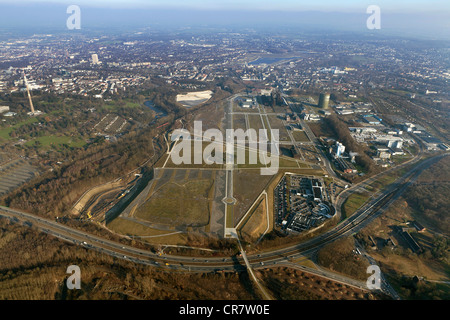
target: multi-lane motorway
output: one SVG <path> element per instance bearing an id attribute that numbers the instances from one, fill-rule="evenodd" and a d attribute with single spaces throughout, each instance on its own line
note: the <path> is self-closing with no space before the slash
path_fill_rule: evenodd
<path id="1" fill-rule="evenodd" d="M 167 255 L 160 256 L 158 253 L 132 247 L 72 228 L 52 220 L 10 208 L 0 207 L 0 215 L 28 226 L 33 226 L 38 230 L 57 237 L 68 242 L 104 253 L 115 257 L 129 260 L 134 262 L 158 267 L 196 272 L 227 271 L 245 270 L 245 266 L 242 257 L 199 257 Z M 254 254 L 248 256 L 249 264 L 254 268 L 258 268 L 287 263 L 291 260 L 314 252 L 324 245 L 341 237 L 355 232 L 360 229 L 389 206 L 394 200 L 400 196 L 411 182 L 426 168 L 448 154 L 446 153 L 426 159 L 418 165 L 412 168 L 388 187 L 361 210 L 358 211 L 332 229 L 312 239 L 298 244 Z"/>

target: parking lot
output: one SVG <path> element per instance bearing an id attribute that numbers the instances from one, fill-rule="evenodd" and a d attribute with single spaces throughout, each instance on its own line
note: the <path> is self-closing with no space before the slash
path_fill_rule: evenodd
<path id="1" fill-rule="evenodd" d="M 311 229 L 320 225 L 333 216 L 334 211 L 330 204 L 326 201 L 328 192 L 321 178 L 320 179 L 298 175 L 287 174 L 282 178 L 277 186 L 274 190 L 275 216 L 276 225 L 287 233 L 299 233 Z"/>
<path id="2" fill-rule="evenodd" d="M 111 134 L 113 135 L 116 134 L 122 133 L 128 122 L 124 119 L 116 115 L 111 114 L 107 114 L 106 116 L 101 119 L 98 123 L 94 125 L 93 130 L 97 131 L 98 133 Z"/>
<path id="3" fill-rule="evenodd" d="M 22 185 L 24 183 L 30 180 L 38 174 L 38 170 L 29 163 L 25 159 L 12 157 L 10 156 L 0 155 L 0 197 L 5 195 L 10 192 Z"/>

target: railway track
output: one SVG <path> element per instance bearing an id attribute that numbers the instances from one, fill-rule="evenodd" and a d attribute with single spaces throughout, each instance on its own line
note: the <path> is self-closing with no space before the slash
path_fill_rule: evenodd
<path id="1" fill-rule="evenodd" d="M 114 256 L 127 259 L 137 263 L 154 265 L 173 269 L 195 271 L 240 270 L 244 261 L 241 257 L 206 257 L 176 256 L 168 255 L 160 256 L 153 252 L 124 245 L 92 235 L 80 230 L 74 229 L 47 219 L 8 208 L 0 207 L 0 211 L 6 212 L 6 216 L 36 226 L 39 230 L 56 236 L 71 243 L 82 244 L 89 249 L 95 249 Z M 303 255 L 316 251 L 324 245 L 361 228 L 368 222 L 382 212 L 403 193 L 407 186 L 415 180 L 424 169 L 447 154 L 443 154 L 426 160 L 411 170 L 364 208 L 354 214 L 329 231 L 319 236 L 305 242 L 288 247 L 250 255 L 247 257 L 252 265 L 266 262 L 278 263 L 285 262 L 290 256 Z"/>
<path id="2" fill-rule="evenodd" d="M 303 243 L 275 251 L 280 255 L 289 256 L 316 250 L 324 245 L 337 239 L 351 232 L 355 232 L 362 228 L 387 209 L 387 207 L 399 197 L 406 189 L 420 174 L 426 168 L 433 163 L 450 154 L 446 153 L 426 160 L 403 176 L 398 181 L 391 185 L 377 198 L 373 200 L 366 206 L 355 213 L 349 218 L 343 221 L 337 226 L 326 233 L 322 235 Z M 249 258 L 251 261 L 251 256 Z"/>

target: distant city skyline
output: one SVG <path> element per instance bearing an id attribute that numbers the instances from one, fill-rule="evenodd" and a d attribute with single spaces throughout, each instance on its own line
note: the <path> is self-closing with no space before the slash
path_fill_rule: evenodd
<path id="1" fill-rule="evenodd" d="M 370 5 L 377 5 L 387 13 L 445 13 L 450 14 L 450 1 L 446 0 L 378 0 L 374 1 L 348 0 L 342 0 L 338 2 L 334 0 L 322 0 L 318 1 L 304 0 L 202 0 L 90 0 L 0 0 L 0 5 L 16 5 L 56 4 L 60 5 L 64 4 L 68 5 L 73 4 L 86 7 L 107 8 L 128 8 L 132 9 L 143 8 L 159 8 L 163 9 L 180 8 L 212 10 L 247 10 L 304 11 L 347 12 L 359 12 L 363 11 Z"/>
<path id="2" fill-rule="evenodd" d="M 381 10 L 381 30 L 377 30 L 378 34 L 406 36 L 416 38 L 439 39 L 450 39 L 450 1 L 445 0 L 401 0 L 397 1 L 381 0 L 377 1 L 367 0 L 343 0 L 338 3 L 331 0 L 322 0 L 318 2 L 299 0 L 246 0 L 242 1 L 234 0 L 152 0 L 148 1 L 142 0 L 45 0 L 0 0 L 0 27 L 25 31 L 40 32 L 46 28 L 55 31 L 67 31 L 66 22 L 68 15 L 66 10 L 69 5 L 76 4 L 81 8 L 82 29 L 104 28 L 108 29 L 146 27 L 187 27 L 198 26 L 231 27 L 235 29 L 240 27 L 253 28 L 293 27 L 301 31 L 345 31 L 367 33 L 366 21 L 370 15 L 366 11 L 370 5 L 378 5 Z"/>

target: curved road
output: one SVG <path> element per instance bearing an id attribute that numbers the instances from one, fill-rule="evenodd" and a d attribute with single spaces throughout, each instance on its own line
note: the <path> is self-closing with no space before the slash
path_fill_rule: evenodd
<path id="1" fill-rule="evenodd" d="M 279 264 L 293 266 L 288 261 L 303 256 L 312 254 L 326 244 L 339 238 L 356 232 L 364 227 L 380 214 L 402 194 L 406 189 L 420 174 L 423 170 L 450 153 L 445 153 L 427 159 L 411 168 L 401 177 L 397 179 L 384 190 L 375 195 L 372 199 L 351 216 L 330 230 L 314 238 L 301 243 L 247 256 L 241 247 L 242 257 L 198 257 L 167 255 L 162 255 L 146 250 L 136 248 L 102 238 L 39 216 L 0 206 L 0 215 L 28 226 L 35 226 L 38 230 L 55 236 L 65 241 L 91 249 L 119 258 L 142 264 L 170 269 L 195 272 L 238 271 L 254 268 L 261 268 L 272 265 Z M 351 194 L 368 185 L 383 175 L 408 165 L 416 163 L 423 158 L 422 151 L 414 158 L 400 165 L 376 175 L 345 190 L 338 195 L 336 199 L 337 217 L 341 216 L 340 210 L 343 203 Z M 353 280 L 323 271 L 314 271 L 319 275 L 331 278 L 336 281 L 340 281 L 363 289 L 365 285 Z M 329 173 L 333 172 L 324 157 L 326 167 Z M 229 112 L 228 125 L 232 125 Z M 232 195 L 232 191 L 226 190 L 228 196 Z M 304 269 L 308 272 L 314 273 L 313 270 Z"/>
<path id="2" fill-rule="evenodd" d="M 102 238 L 77 229 L 72 228 L 48 219 L 28 213 L 0 206 L 0 215 L 9 218 L 13 221 L 20 222 L 28 226 L 34 226 L 41 231 L 58 237 L 66 241 L 118 257 L 140 263 L 177 269 L 195 271 L 237 270 L 246 268 L 242 263 L 242 258 L 230 257 L 196 257 L 167 255 L 161 256 L 153 252 L 124 245 L 120 243 Z M 367 205 L 339 224 L 332 229 L 314 238 L 302 243 L 252 255 L 248 257 L 252 267 L 258 267 L 262 263 L 269 265 L 288 261 L 288 259 L 303 255 L 341 237 L 354 232 L 365 226 L 376 214 L 382 211 L 404 192 L 408 185 L 425 169 L 435 162 L 449 154 L 445 153 L 428 159 L 411 169 L 387 188 Z"/>

